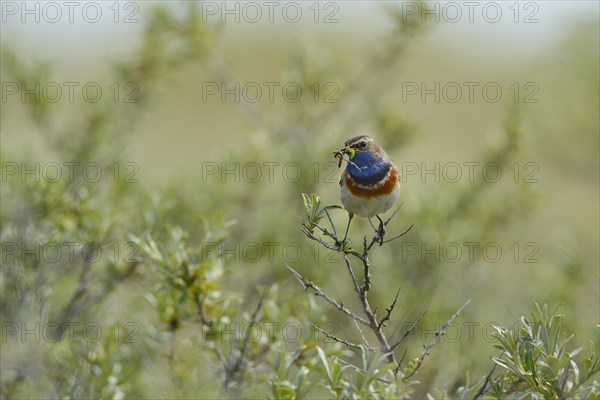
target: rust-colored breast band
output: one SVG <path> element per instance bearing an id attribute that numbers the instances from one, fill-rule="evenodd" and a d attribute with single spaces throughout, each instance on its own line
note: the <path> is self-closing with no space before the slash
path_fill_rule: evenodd
<path id="1" fill-rule="evenodd" d="M 371 198 L 392 193 L 397 183 L 398 178 L 396 169 L 392 168 L 387 178 L 383 182 L 376 184 L 371 187 L 360 185 L 351 178 L 350 174 L 346 174 L 346 185 L 351 193 L 356 196 L 366 198 Z"/>

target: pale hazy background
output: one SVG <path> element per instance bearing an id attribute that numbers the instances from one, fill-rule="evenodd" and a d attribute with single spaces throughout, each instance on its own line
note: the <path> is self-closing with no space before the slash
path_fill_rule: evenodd
<path id="1" fill-rule="evenodd" d="M 525 160 L 540 166 L 533 186 L 539 198 L 537 208 L 529 217 L 512 221 L 500 243 L 507 247 L 513 242 L 537 242 L 539 264 L 507 263 L 447 268 L 436 275 L 444 289 L 429 307 L 448 305 L 447 299 L 461 294 L 461 281 L 470 282 L 480 290 L 473 295 L 472 318 L 509 324 L 530 308 L 533 299 L 554 304 L 567 300 L 573 326 L 581 330 L 581 343 L 587 343 L 600 320 L 599 289 L 600 231 L 599 86 L 599 3 L 595 1 L 535 1 L 537 23 L 515 23 L 509 9 L 512 2 L 500 2 L 504 14 L 499 23 L 486 23 L 477 12 L 475 24 L 464 20 L 458 23 L 434 23 L 426 34 L 410 43 L 403 60 L 389 76 L 389 84 L 375 95 L 388 97 L 397 115 L 414 127 L 414 138 L 392 156 L 397 163 L 476 162 L 484 150 L 498 141 L 511 104 L 511 84 L 533 82 L 539 89 L 536 103 L 522 104 L 529 147 Z M 221 102 L 217 95 L 203 103 L 201 89 L 208 76 L 205 66 L 195 63 L 176 70 L 165 78 L 150 110 L 128 135 L 124 159 L 138 163 L 140 184 L 155 190 L 171 183 L 197 188 L 203 163 L 222 160 L 232 150 L 244 145 L 249 138 L 257 141 L 282 140 L 254 128 L 230 101 Z M 224 22 L 217 48 L 229 64 L 237 82 L 290 82 L 295 77 L 285 74 L 290 52 L 302 47 L 325 65 L 330 60 L 340 62 L 357 75 L 366 67 L 364 54 L 381 45 L 380 40 L 392 27 L 384 12 L 388 2 L 339 1 L 338 24 L 311 23 L 308 13 L 301 23 L 289 24 L 277 17 L 277 23 Z M 108 3 L 100 3 L 107 17 L 94 25 L 77 18 L 75 23 L 22 22 L 16 17 L 7 15 L 1 26 L 2 46 L 8 44 L 25 60 L 46 62 L 53 67 L 53 81 L 101 82 L 103 88 L 110 87 L 112 64 L 130 58 L 144 26 L 146 10 L 157 2 L 139 2 L 138 24 L 113 23 Z M 0 123 L 2 152 L 17 160 L 27 157 L 49 162 L 57 157 L 47 143 L 48 131 L 35 125 L 17 97 L 3 103 Z M 498 82 L 504 91 L 502 102 L 490 103 L 477 96 L 474 102 L 420 101 L 418 95 L 401 102 L 401 82 L 472 82 Z M 225 219 L 240 220 L 238 234 L 276 232 L 271 212 L 242 209 L 239 197 L 229 203 L 233 187 L 224 185 L 218 206 Z M 330 162 L 331 150 L 366 127 L 359 126 L 349 131 L 341 122 L 337 127 L 305 133 L 314 144 L 310 153 L 296 156 L 306 164 Z M 582 257 L 584 268 L 565 300 L 560 289 L 570 271 L 562 271 L 557 260 L 563 243 L 570 243 Z M 408 176 L 401 196 L 409 208 L 432 192 L 437 182 Z M 282 261 L 271 265 L 252 265 L 252 270 L 241 269 L 243 283 L 253 286 L 255 278 L 272 270 L 290 279 Z M 285 125 L 284 111 L 295 106 L 279 99 L 273 104 L 259 103 L 274 124 Z M 59 103 L 61 120 L 80 119 L 81 103 Z M 269 204 L 267 208 L 289 207 L 299 215 L 285 222 L 297 234 L 303 213 L 298 195 L 298 205 Z M 339 203 L 337 183 L 318 187 L 325 203 Z M 342 85 L 338 104 L 319 104 L 320 112 L 336 110 L 345 99 Z M 450 346 L 437 350 L 443 359 L 455 360 Z M 184 2 L 161 2 L 184 11 Z M 444 230 L 443 219 L 431 228 Z M 131 315 L 137 310 L 124 307 L 123 313 Z M 240 186 L 252 197 L 252 186 Z M 338 70 L 327 71 L 334 82 Z M 480 373 L 486 364 L 487 358 L 479 361 Z M 303 11 L 308 12 L 308 3 L 303 3 Z M 462 372 L 463 364 L 454 367 Z"/>
<path id="2" fill-rule="evenodd" d="M 502 82 L 505 99 L 513 93 L 508 91 L 511 82 L 537 82 L 539 103 L 527 107 L 553 115 L 567 81 L 561 81 L 561 70 L 547 68 L 564 62 L 556 51 L 582 22 L 597 26 L 599 7 L 596 1 L 537 1 L 536 23 L 514 23 L 510 2 L 500 2 L 504 14 L 498 23 L 488 23 L 475 11 L 475 23 L 469 23 L 465 13 L 459 23 L 439 23 L 418 43 L 412 46 L 398 76 L 399 81 L 449 82 L 454 81 Z M 200 86 L 188 84 L 203 74 L 189 67 L 170 78 L 154 110 L 131 135 L 128 158 L 140 165 L 139 176 L 149 184 L 166 181 L 175 176 L 196 176 L 201 162 L 218 159 L 219 150 L 228 148 L 247 126 L 231 103 L 222 103 L 216 95 L 206 103 L 201 102 Z M 384 16 L 385 2 L 352 1 L 339 3 L 338 24 L 313 24 L 306 2 L 302 7 L 304 14 L 300 23 L 290 24 L 277 17 L 275 23 L 232 22 L 231 15 L 225 24 L 220 47 L 232 65 L 240 82 L 290 81 L 281 77 L 279 67 L 285 52 L 300 42 L 318 44 L 329 51 L 329 55 L 350 58 L 377 44 L 377 38 L 390 28 Z M 47 62 L 54 67 L 55 81 L 103 82 L 107 77 L 111 62 L 126 56 L 135 44 L 144 21 L 144 10 L 154 2 L 139 2 L 140 9 L 135 15 L 141 23 L 114 23 L 110 3 L 101 3 L 104 15 L 98 24 L 86 23 L 75 11 L 75 23 L 69 23 L 65 14 L 58 23 L 34 22 L 30 15 L 23 24 L 18 16 L 4 16 L 8 20 L 2 26 L 2 43 L 12 43 L 24 57 Z M 404 154 L 394 156 L 396 160 L 427 161 L 470 161 L 472 152 L 484 147 L 494 133 L 490 127 L 503 115 L 505 102 L 491 104 L 478 100 L 473 105 L 462 100 L 455 104 L 420 102 L 417 95 L 398 107 L 399 113 L 417 123 L 419 139 L 412 142 Z M 543 164 L 539 173 L 547 202 L 539 216 L 541 224 L 551 220 L 556 227 L 575 223 L 581 239 L 591 251 L 591 259 L 598 260 L 598 180 L 584 178 L 586 173 L 595 178 L 598 171 L 568 171 L 568 165 Z M 23 110 L 9 101 L 2 117 L 2 145 L 5 150 L 33 151 L 42 160 L 52 158 L 38 138 L 44 133 L 22 124 Z M 568 133 L 564 132 L 564 146 L 578 146 Z M 330 132 L 342 141 L 356 132 Z M 584 50 L 593 60 L 599 58 L 593 47 Z M 76 106 L 66 103 L 65 114 L 76 112 Z M 323 149 L 323 154 L 315 154 L 315 160 L 327 158 L 329 149 Z M 537 154 L 542 157 L 551 150 L 539 147 Z M 584 203 L 577 207 L 568 207 L 574 199 Z M 218 16 L 209 16 L 209 22 L 217 22 Z M 174 1 L 171 7 L 180 7 L 184 4 Z M 521 18 L 533 10 L 521 11 Z M 535 134 L 544 137 L 546 133 L 538 130 Z M 551 147 L 555 142 L 542 140 Z M 322 107 L 336 107 L 325 103 Z M 315 137 L 325 133 L 314 132 Z M 527 227 L 537 229 L 535 224 Z"/>

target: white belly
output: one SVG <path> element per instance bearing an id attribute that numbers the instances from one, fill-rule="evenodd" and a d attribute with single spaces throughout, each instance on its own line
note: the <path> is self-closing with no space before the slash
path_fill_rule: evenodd
<path id="1" fill-rule="evenodd" d="M 384 213 L 392 207 L 399 197 L 400 193 L 400 183 L 399 180 L 394 189 L 390 194 L 379 196 L 375 198 L 370 198 L 358 197 L 351 194 L 347 187 L 343 185 L 340 190 L 340 196 L 342 204 L 347 211 L 365 218 L 370 218 L 380 214 Z"/>

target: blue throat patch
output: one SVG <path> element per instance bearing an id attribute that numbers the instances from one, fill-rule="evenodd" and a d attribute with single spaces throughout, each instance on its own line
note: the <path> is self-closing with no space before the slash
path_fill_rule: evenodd
<path id="1" fill-rule="evenodd" d="M 368 186 L 377 184 L 386 176 L 392 164 L 386 162 L 372 153 L 366 152 L 358 151 L 352 159 L 348 162 L 347 169 L 350 176 L 359 184 Z"/>

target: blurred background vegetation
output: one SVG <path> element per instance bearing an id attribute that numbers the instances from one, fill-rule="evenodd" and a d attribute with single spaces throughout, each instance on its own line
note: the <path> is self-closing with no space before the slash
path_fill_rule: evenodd
<path id="1" fill-rule="evenodd" d="M 539 303 L 565 314 L 561 324 L 572 350 L 599 341 L 599 99 L 598 4 L 538 1 L 537 23 L 514 23 L 507 4 L 501 23 L 426 21 L 405 13 L 401 2 L 320 4 L 319 23 L 313 23 L 313 10 L 303 3 L 304 20 L 294 25 L 276 17 L 275 23 L 221 22 L 219 16 L 209 16 L 201 2 L 164 3 L 123 3 L 118 24 L 106 5 L 101 23 L 25 23 L 13 18 L 2 27 L 2 193 L 1 228 L 2 398 L 65 397 L 325 397 L 351 395 L 358 397 L 459 396 L 461 386 L 477 391 L 499 354 L 491 325 L 510 327 Z M 413 223 L 416 227 L 401 241 L 378 249 L 373 255 L 372 303 L 384 310 L 400 287 L 398 305 L 387 328 L 398 337 L 424 312 L 428 312 L 406 343 L 407 361 L 417 356 L 436 330 L 468 299 L 473 300 L 458 318 L 452 339 L 439 341 L 414 379 L 394 386 L 345 374 L 349 383 L 334 390 L 323 359 L 357 361 L 361 356 L 316 336 L 310 325 L 330 323 L 357 343 L 361 337 L 352 324 L 302 288 L 285 267 L 290 265 L 349 306 L 358 309 L 339 256 L 319 250 L 300 233 L 304 214 L 300 193 L 318 193 L 326 204 L 338 204 L 338 170 L 331 168 L 331 155 L 350 135 L 372 133 L 404 170 L 402 208 L 389 230 L 400 232 Z M 457 103 L 420 96 L 403 97 L 407 82 L 426 83 L 496 82 L 504 91 L 500 102 L 487 102 L 476 88 L 473 103 L 464 94 Z M 10 83 L 34 87 L 36 82 L 96 82 L 103 90 L 102 100 L 91 104 L 80 96 L 53 102 L 46 97 L 8 95 Z M 72 162 L 102 165 L 102 178 L 91 183 L 81 168 L 55 182 L 8 173 L 25 165 Z M 229 337 L 220 328 L 251 323 L 303 326 L 303 337 L 293 342 L 281 328 L 250 342 Z M 262 101 L 253 103 L 206 95 L 207 85 L 256 82 L 264 89 Z M 486 182 L 477 167 L 474 181 L 467 180 L 465 163 L 496 163 L 504 174 L 497 183 Z M 270 102 L 263 82 L 297 83 L 304 94 L 298 102 L 285 101 L 279 88 Z M 464 178 L 456 182 L 420 173 L 437 165 L 461 164 Z M 497 243 L 504 254 L 492 262 L 477 251 L 471 260 L 463 243 Z M 464 252 L 457 262 L 424 254 L 421 250 L 456 243 Z M 61 243 L 62 257 L 21 253 L 49 243 Z M 372 230 L 366 221 L 354 221 L 351 236 L 357 244 Z M 241 171 L 253 162 L 263 167 L 261 179 L 248 179 Z M 79 329 L 92 323 L 103 328 L 97 341 Z M 104 252 L 97 260 L 84 244 L 96 243 Z M 40 341 L 32 334 L 22 338 L 23 328 L 34 329 L 40 323 Z M 332 213 L 335 225 L 345 227 L 345 212 Z M 514 388 L 524 380 L 502 377 L 497 381 Z M 123 24 L 124 14 L 134 11 L 135 23 Z M 338 22 L 320 23 L 332 9 Z M 301 177 L 282 166 L 300 165 Z M 67 324 L 78 324 L 73 336 L 65 334 Z M 276 163 L 272 181 L 265 163 Z M 535 103 L 524 102 L 533 87 Z M 239 170 L 222 178 L 222 168 Z M 418 174 L 405 173 L 416 164 Z M 74 242 L 72 258 L 66 244 Z M 327 350 L 322 358 L 315 346 Z"/>

